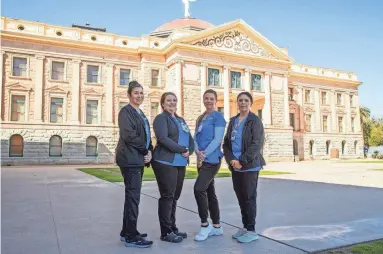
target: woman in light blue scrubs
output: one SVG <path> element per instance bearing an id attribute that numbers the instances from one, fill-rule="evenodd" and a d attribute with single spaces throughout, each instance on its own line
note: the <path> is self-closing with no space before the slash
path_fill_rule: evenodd
<path id="1" fill-rule="evenodd" d="M 232 179 L 233 185 L 240 207 L 242 217 L 243 229 L 241 229 L 232 237 L 243 243 L 247 243 L 258 239 L 258 235 L 255 230 L 255 223 L 257 207 L 256 199 L 257 197 L 257 188 L 259 172 L 266 164 L 262 155 L 262 151 L 264 143 L 264 130 L 262 121 L 255 114 L 250 111 L 253 99 L 249 92 L 241 92 L 237 98 L 237 103 L 240 113 L 230 119 L 227 132 L 224 141 L 223 147 L 225 159 L 232 173 Z"/>
<path id="2" fill-rule="evenodd" d="M 196 242 L 205 240 L 210 236 L 223 234 L 223 230 L 220 224 L 220 215 L 219 206 L 215 191 L 214 178 L 220 167 L 223 154 L 221 150 L 221 145 L 224 134 L 226 122 L 222 114 L 216 110 L 217 94 L 214 90 L 210 89 L 205 91 L 203 98 L 203 102 L 206 110 L 198 119 L 196 125 L 196 129 L 194 137 L 197 157 L 198 175 L 194 187 L 194 194 L 198 206 L 198 210 L 201 221 L 201 226 L 200 231 L 195 237 Z M 213 225 L 207 222 L 209 211 Z"/>

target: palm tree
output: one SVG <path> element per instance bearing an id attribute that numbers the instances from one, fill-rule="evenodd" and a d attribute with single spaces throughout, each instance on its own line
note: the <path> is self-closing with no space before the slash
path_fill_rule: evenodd
<path id="1" fill-rule="evenodd" d="M 361 106 L 363 107 L 360 107 L 360 117 L 361 125 L 363 129 L 363 136 L 365 145 L 368 145 L 368 141 L 370 136 L 371 126 L 371 120 L 370 115 L 371 117 L 371 112 L 369 108 L 365 107 Z"/>

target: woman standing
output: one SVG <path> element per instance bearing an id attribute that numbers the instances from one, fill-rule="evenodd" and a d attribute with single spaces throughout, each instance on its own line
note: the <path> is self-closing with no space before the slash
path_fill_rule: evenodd
<path id="1" fill-rule="evenodd" d="M 249 92 L 241 92 L 237 98 L 237 103 L 240 113 L 236 116 L 231 118 L 225 138 L 223 146 L 225 158 L 229 167 L 232 172 L 232 179 L 233 185 L 240 207 L 244 229 L 241 229 L 232 237 L 243 243 L 247 243 L 258 239 L 258 235 L 255 230 L 255 223 L 257 207 L 256 201 L 257 195 L 257 187 L 259 172 L 266 164 L 262 154 L 262 150 L 264 142 L 264 130 L 262 122 L 255 114 L 249 111 L 254 100 Z"/>
<path id="2" fill-rule="evenodd" d="M 201 220 L 201 226 L 200 231 L 195 237 L 196 242 L 206 240 L 210 236 L 223 234 L 223 230 L 220 224 L 220 214 L 218 201 L 215 193 L 214 178 L 220 167 L 223 154 L 220 147 L 224 134 L 226 122 L 222 114 L 216 111 L 217 94 L 214 90 L 210 89 L 205 91 L 203 98 L 203 102 L 206 110 L 198 119 L 196 125 L 196 131 L 194 136 L 197 159 L 198 176 L 194 186 L 194 193 L 198 208 L 199 215 Z M 214 225 L 209 224 L 207 218 L 208 220 L 209 211 L 213 224 Z"/>
<path id="3" fill-rule="evenodd" d="M 171 92 L 167 92 L 162 95 L 160 102 L 163 112 L 154 119 L 153 127 L 157 141 L 157 144 L 154 150 L 152 164 L 158 185 L 160 196 L 158 208 L 158 212 L 161 230 L 161 240 L 169 242 L 178 243 L 187 238 L 187 234 L 179 231 L 176 225 L 176 217 L 175 217 L 177 202 L 181 193 L 186 170 L 186 166 L 189 162 L 189 156 L 194 152 L 194 142 L 189 129 L 184 119 L 180 117 L 176 114 L 177 106 L 177 98 L 175 94 Z"/>
<path id="4" fill-rule="evenodd" d="M 121 109 L 118 116 L 119 132 L 120 137 L 116 149 L 116 162 L 120 169 L 124 179 L 125 189 L 125 200 L 123 218 L 123 225 L 120 233 L 121 241 L 124 241 L 126 246 L 132 246 L 141 248 L 150 247 L 153 242 L 145 240 L 146 234 L 140 234 L 137 230 L 137 223 L 140 199 L 142 181 L 142 177 L 144 172 L 144 165 L 149 166 L 152 157 L 151 153 L 152 147 L 150 136 L 150 130 L 149 123 L 143 112 L 139 108 L 144 99 L 143 87 L 136 81 L 129 82 L 128 95 L 130 103 Z"/>

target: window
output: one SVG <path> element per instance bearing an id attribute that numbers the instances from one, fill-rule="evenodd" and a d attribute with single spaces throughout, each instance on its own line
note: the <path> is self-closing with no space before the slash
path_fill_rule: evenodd
<path id="1" fill-rule="evenodd" d="M 129 85 L 130 79 L 130 69 L 120 69 L 120 85 Z"/>
<path id="2" fill-rule="evenodd" d="M 86 113 L 86 124 L 98 124 L 98 100 L 87 100 Z"/>
<path id="3" fill-rule="evenodd" d="M 311 130 L 311 116 L 310 114 L 306 114 L 305 117 L 305 131 L 310 132 Z"/>
<path id="4" fill-rule="evenodd" d="M 294 100 L 294 96 L 293 92 L 294 94 L 294 89 L 293 88 L 289 88 L 288 93 L 288 95 L 289 101 L 293 101 Z"/>
<path id="5" fill-rule="evenodd" d="M 12 135 L 10 139 L 9 152 L 9 157 L 23 157 L 23 149 L 24 143 L 23 138 L 21 135 L 15 134 L 17 135 Z"/>
<path id="6" fill-rule="evenodd" d="M 343 132 L 343 117 L 338 117 L 338 132 L 341 133 Z"/>
<path id="7" fill-rule="evenodd" d="M 323 115 L 322 124 L 323 132 L 328 132 L 328 117 L 327 115 Z"/>
<path id="8" fill-rule="evenodd" d="M 354 134 L 355 130 L 355 118 L 353 117 L 351 117 L 351 130 Z"/>
<path id="9" fill-rule="evenodd" d="M 52 157 L 61 157 L 62 155 L 62 139 L 60 136 L 56 135 L 55 135 L 51 137 L 49 141 L 49 156 Z"/>
<path id="10" fill-rule="evenodd" d="M 119 110 L 120 110 L 129 103 L 125 102 L 120 102 L 119 105 Z"/>
<path id="11" fill-rule="evenodd" d="M 342 155 L 344 155 L 345 151 L 345 149 L 346 141 L 342 141 L 341 147 L 342 151 Z"/>
<path id="12" fill-rule="evenodd" d="M 350 106 L 353 107 L 354 105 L 354 100 L 352 99 L 354 99 L 353 95 L 350 95 Z"/>
<path id="13" fill-rule="evenodd" d="M 11 121 L 25 121 L 25 96 L 21 95 L 12 95 L 11 114 Z"/>
<path id="14" fill-rule="evenodd" d="M 342 105 L 343 103 L 342 99 L 342 95 L 343 94 L 337 93 L 337 105 Z"/>
<path id="15" fill-rule="evenodd" d="M 63 62 L 52 61 L 52 68 L 51 79 L 54 80 L 58 80 L 63 81 L 65 76 L 65 63 Z"/>
<path id="16" fill-rule="evenodd" d="M 289 115 L 290 121 L 290 126 L 294 128 L 292 129 L 295 130 L 295 117 L 294 113 L 290 113 Z"/>
<path id="17" fill-rule="evenodd" d="M 327 102 L 327 92 L 321 92 L 322 102 L 323 105 L 329 104 Z"/>
<path id="18" fill-rule="evenodd" d="M 97 157 L 97 138 L 93 136 L 89 136 L 86 140 L 86 156 L 89 157 Z"/>
<path id="19" fill-rule="evenodd" d="M 262 91 L 262 76 L 258 74 L 251 74 L 251 82 L 252 90 L 261 91 Z"/>
<path id="20" fill-rule="evenodd" d="M 152 69 L 151 72 L 152 81 L 151 82 L 151 86 L 159 86 L 159 70 L 157 69 Z"/>
<path id="21" fill-rule="evenodd" d="M 305 90 L 305 101 L 306 103 L 310 103 L 311 101 L 311 91 L 309 90 Z"/>
<path id="22" fill-rule="evenodd" d="M 87 68 L 87 82 L 90 83 L 98 83 L 99 81 L 99 66 L 92 65 L 88 65 Z"/>
<path id="23" fill-rule="evenodd" d="M 236 72 L 232 71 L 231 74 L 231 88 L 241 88 L 241 74 L 240 72 Z"/>
<path id="24" fill-rule="evenodd" d="M 326 143 L 326 154 L 329 155 L 330 153 L 330 147 L 331 141 L 327 140 Z"/>
<path id="25" fill-rule="evenodd" d="M 220 73 L 219 69 L 208 68 L 208 85 L 211 86 L 220 86 Z"/>
<path id="26" fill-rule="evenodd" d="M 50 122 L 55 123 L 63 123 L 63 98 L 51 98 L 50 115 Z"/>
<path id="27" fill-rule="evenodd" d="M 262 120 L 262 109 L 260 109 L 256 112 L 259 114 L 257 114 L 260 119 Z"/>
<path id="28" fill-rule="evenodd" d="M 157 102 L 152 102 L 151 105 L 151 123 L 153 123 L 154 119 L 158 114 L 159 103 Z"/>
<path id="29" fill-rule="evenodd" d="M 13 59 L 13 66 L 12 75 L 14 76 L 23 77 L 27 77 L 27 66 L 28 62 L 27 58 L 15 57 Z"/>
<path id="30" fill-rule="evenodd" d="M 222 114 L 224 114 L 224 107 L 218 107 L 217 110 L 219 112 Z"/>
<path id="31" fill-rule="evenodd" d="M 309 143 L 309 154 L 310 156 L 313 155 L 313 150 L 314 142 L 312 139 Z"/>

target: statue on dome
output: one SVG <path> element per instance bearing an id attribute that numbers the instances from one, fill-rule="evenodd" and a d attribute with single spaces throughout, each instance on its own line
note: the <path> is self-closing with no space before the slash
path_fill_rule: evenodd
<path id="1" fill-rule="evenodd" d="M 182 0 L 183 4 L 184 2 L 185 8 L 185 18 L 190 18 L 190 11 L 189 13 L 190 3 L 188 2 L 194 2 L 197 0 Z"/>

